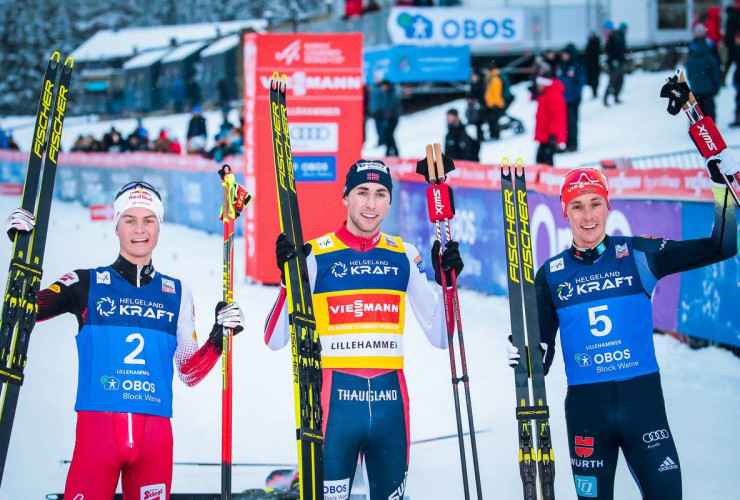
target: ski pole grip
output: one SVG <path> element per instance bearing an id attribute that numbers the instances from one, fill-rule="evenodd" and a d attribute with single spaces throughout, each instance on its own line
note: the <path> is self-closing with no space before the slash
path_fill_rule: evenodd
<path id="1" fill-rule="evenodd" d="M 455 213 L 454 200 L 451 188 L 447 183 L 432 185 L 427 189 L 427 196 L 428 210 L 430 221 L 434 223 L 448 219 L 452 219 Z"/>
<path id="2" fill-rule="evenodd" d="M 690 126 L 689 132 L 698 149 L 704 158 L 708 158 L 718 153 L 727 148 L 727 146 L 711 117 L 705 116 Z"/>

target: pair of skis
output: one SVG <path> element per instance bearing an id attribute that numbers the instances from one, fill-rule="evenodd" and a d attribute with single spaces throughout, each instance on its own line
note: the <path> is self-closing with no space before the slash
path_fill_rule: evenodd
<path id="1" fill-rule="evenodd" d="M 46 68 L 34 127 L 33 142 L 28 163 L 21 204 L 23 209 L 35 215 L 36 225 L 32 232 L 17 232 L 14 239 L 13 250 L 0 320 L 0 485 L 4 473 L 12 428 L 25 366 L 30 336 L 36 319 L 45 245 L 62 131 L 67 104 L 68 92 L 74 61 L 68 57 L 62 65 L 60 52 L 54 52 Z"/>
<path id="2" fill-rule="evenodd" d="M 501 184 L 505 247 L 511 323 L 512 343 L 522 355 L 522 361 L 515 367 L 516 413 L 518 428 L 520 476 L 522 480 L 524 500 L 534 500 L 538 499 L 537 476 L 539 476 L 539 490 L 543 500 L 554 500 L 554 480 L 555 470 L 549 423 L 549 409 L 547 403 L 542 356 L 540 354 L 540 336 L 538 320 L 532 240 L 525 174 L 522 160 L 518 158 L 513 169 L 508 159 L 504 157 L 501 168 Z"/>
<path id="3" fill-rule="evenodd" d="M 441 285 L 447 332 L 453 391 L 464 492 L 464 499 L 469 500 L 470 493 L 459 392 L 459 384 L 463 384 L 465 397 L 477 498 L 482 500 L 482 493 L 468 374 L 465 352 L 456 273 L 454 269 L 450 273 L 450 283 L 445 270 L 441 271 Z M 451 187 L 445 182 L 447 174 L 455 169 L 453 160 L 443 154 L 439 144 L 426 146 L 426 158 L 417 162 L 417 173 L 424 176 L 430 186 L 427 190 L 427 198 L 430 221 L 434 223 L 436 240 L 440 243 L 439 264 L 441 269 L 442 257 L 446 242 L 453 242 L 450 221 L 455 214 L 454 200 Z M 457 373 L 454 335 L 456 327 L 461 368 L 461 374 Z M 444 239 L 441 231 L 444 223 Z"/>
<path id="4" fill-rule="evenodd" d="M 297 257 L 286 262 L 284 272 L 290 329 L 294 389 L 300 489 L 300 499 L 324 499 L 323 478 L 323 443 L 321 395 L 322 377 L 321 348 L 314 315 L 305 254 L 303 250 L 304 244 L 297 197 L 287 114 L 286 93 L 286 75 L 272 74 L 269 101 L 280 226 L 281 230 L 295 246 Z"/>

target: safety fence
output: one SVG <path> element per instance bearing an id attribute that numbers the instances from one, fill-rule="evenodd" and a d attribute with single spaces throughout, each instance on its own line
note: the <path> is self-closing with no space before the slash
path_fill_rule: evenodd
<path id="1" fill-rule="evenodd" d="M 138 153 L 121 155 L 99 154 L 61 154 L 55 196 L 61 200 L 78 201 L 88 206 L 109 203 L 122 184 L 134 179 L 147 180 L 159 188 L 166 208 L 166 220 L 214 233 L 222 229 L 217 217 L 222 195 L 216 172 L 218 166 L 209 160 L 184 156 Z M 605 170 L 610 186 L 611 213 L 607 222 L 607 233 L 621 235 L 653 235 L 677 240 L 707 237 L 711 232 L 714 216 L 710 183 L 705 169 L 673 168 Z M 453 237 L 460 241 L 465 268 L 460 278 L 461 286 L 491 294 L 503 295 L 507 293 L 499 166 L 458 161 L 457 170 L 450 175 L 450 183 L 454 187 L 456 214 L 452 223 Z M 653 299 L 654 326 L 658 328 L 740 347 L 740 335 L 735 304 L 740 303 L 740 260 L 737 256 L 719 264 L 664 278 L 658 284 Z M 525 167 L 529 191 L 530 224 L 536 265 L 567 248 L 571 242 L 569 224 L 563 217 L 559 199 L 560 180 L 566 170 L 534 165 Z M 399 234 L 419 248 L 426 259 L 435 236 L 427 212 L 424 179 L 415 173 L 416 161 L 385 158 L 395 177 L 392 207 L 382 229 L 389 234 Z M 0 192 L 19 194 L 18 186 L 23 182 L 27 153 L 1 151 L 0 157 Z M 328 211 L 344 212 L 339 192 L 333 200 L 311 196 L 315 182 L 299 182 L 302 218 L 316 217 Z M 227 159 L 237 173 L 243 170 L 242 157 Z M 245 218 L 248 224 L 261 225 L 260 218 Z M 260 204 L 260 192 L 254 192 L 255 204 Z M 256 270 L 247 268 L 247 275 L 258 276 Z M 254 183 L 249 178 L 239 177 L 249 186 Z M 306 233 L 307 239 L 321 235 Z M 337 228 L 325 227 L 326 233 Z M 279 228 L 268 231 L 276 235 Z M 431 278 L 431 266 L 426 266 Z"/>

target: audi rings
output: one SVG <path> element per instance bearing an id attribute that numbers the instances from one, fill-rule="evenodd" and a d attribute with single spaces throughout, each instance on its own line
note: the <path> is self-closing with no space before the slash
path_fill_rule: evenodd
<path id="1" fill-rule="evenodd" d="M 645 443 L 649 443 L 660 440 L 669 438 L 669 434 L 667 430 L 663 429 L 654 431 L 643 434 L 642 438 Z"/>

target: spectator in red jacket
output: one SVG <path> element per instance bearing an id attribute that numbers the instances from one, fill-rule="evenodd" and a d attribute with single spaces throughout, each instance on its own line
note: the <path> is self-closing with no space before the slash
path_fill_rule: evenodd
<path id="1" fill-rule="evenodd" d="M 718 48 L 722 42 L 723 37 L 721 31 L 721 8 L 716 6 L 707 8 L 706 22 L 705 26 L 707 34 L 707 38 L 712 41 Z"/>
<path id="2" fill-rule="evenodd" d="M 346 0 L 345 5 L 345 17 L 361 16 L 363 13 L 363 0 Z"/>
<path id="3" fill-rule="evenodd" d="M 564 95 L 564 84 L 557 79 L 546 76 L 537 76 L 536 83 L 538 94 L 537 98 L 538 105 L 535 126 L 535 140 L 539 145 L 536 158 L 536 162 L 553 166 L 553 156 L 558 149 L 563 150 L 567 139 L 567 105 Z"/>

